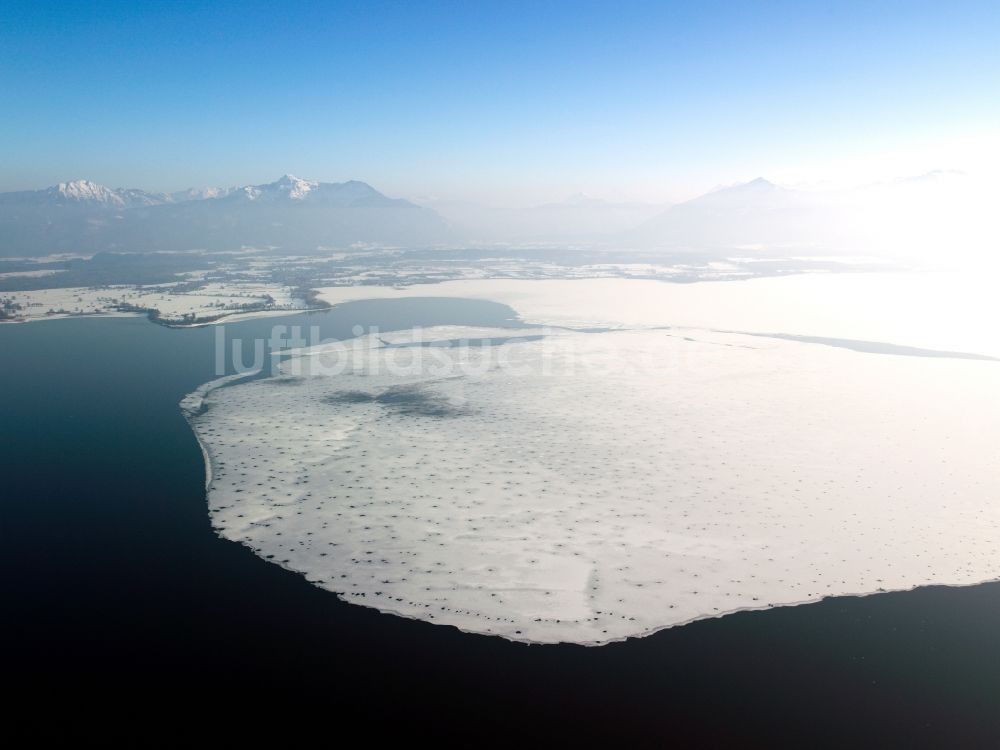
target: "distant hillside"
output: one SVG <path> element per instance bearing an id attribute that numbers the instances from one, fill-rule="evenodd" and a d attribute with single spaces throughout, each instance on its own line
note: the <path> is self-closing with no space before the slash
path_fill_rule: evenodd
<path id="1" fill-rule="evenodd" d="M 764 249 L 779 251 L 820 249 L 831 243 L 832 213 L 829 207 L 821 204 L 813 195 L 785 189 L 759 177 L 750 182 L 713 191 L 689 201 L 671 207 L 623 236 L 628 244 L 669 249 L 715 250 Z"/>
<path id="2" fill-rule="evenodd" d="M 638 202 L 612 202 L 577 194 L 563 201 L 522 208 L 502 208 L 455 201 L 429 201 L 425 203 L 447 219 L 459 236 L 469 241 L 502 242 L 602 242 L 612 235 L 633 228 L 662 210 L 662 205 Z"/>

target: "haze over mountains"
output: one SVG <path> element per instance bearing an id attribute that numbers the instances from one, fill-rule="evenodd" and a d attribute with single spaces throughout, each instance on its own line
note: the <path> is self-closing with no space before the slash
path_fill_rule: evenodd
<path id="1" fill-rule="evenodd" d="M 422 204 L 437 211 L 450 223 L 456 233 L 472 241 L 505 242 L 591 242 L 609 237 L 632 229 L 663 210 L 665 206 L 659 204 L 638 202 L 612 202 L 577 194 L 563 201 L 521 208 L 497 207 L 461 201 L 424 200 Z"/>
<path id="2" fill-rule="evenodd" d="M 961 173 L 936 172 L 850 190 L 805 191 L 783 188 L 762 178 L 716 190 L 683 203 L 665 207 L 646 203 L 616 203 L 578 195 L 561 202 L 525 208 L 493 208 L 460 201 L 426 200 L 423 205 L 388 197 L 364 182 L 323 183 L 286 175 L 271 183 L 230 188 L 195 189 L 168 194 L 132 189 L 113 189 L 82 179 L 41 190 L 0 193 L 0 257 L 35 257 L 59 253 L 272 249 L 288 253 L 316 253 L 362 246 L 414 247 L 544 243 L 589 244 L 606 248 L 704 252 L 735 255 L 869 254 L 891 256 L 944 256 L 997 250 L 994 192 L 972 183 Z"/>
<path id="3" fill-rule="evenodd" d="M 664 248 L 749 256 L 865 255 L 942 264 L 973 259 L 992 262 L 1000 249 L 1000 229 L 995 217 L 999 196 L 996 184 L 971 179 L 960 172 L 938 171 L 922 175 L 848 189 L 798 190 L 778 186 L 762 178 L 723 188 L 671 207 L 618 238 L 620 245 L 638 248 Z"/>
<path id="4" fill-rule="evenodd" d="M 746 183 L 716 190 L 686 202 L 670 207 L 627 233 L 627 239 L 640 246 L 663 245 L 701 250 L 714 249 L 766 248 L 778 251 L 790 245 L 789 249 L 802 249 L 822 238 L 829 238 L 829 206 L 810 194 L 782 188 L 761 177 Z"/>

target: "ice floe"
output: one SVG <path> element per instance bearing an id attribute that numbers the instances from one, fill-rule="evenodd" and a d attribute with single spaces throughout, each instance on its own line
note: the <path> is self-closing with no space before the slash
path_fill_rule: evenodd
<path id="1" fill-rule="evenodd" d="M 990 361 L 872 354 L 836 347 L 714 331 L 624 330 L 601 333 L 529 329 L 519 331 L 446 328 L 378 335 L 293 352 L 272 377 L 205 386 L 185 404 L 188 417 L 212 464 L 209 510 L 217 532 L 356 604 L 474 632 L 533 642 L 601 644 L 724 613 L 933 584 L 969 584 L 1000 577 L 1000 401 L 995 396 L 999 364 Z M 430 346 L 464 339 L 472 346 Z"/>

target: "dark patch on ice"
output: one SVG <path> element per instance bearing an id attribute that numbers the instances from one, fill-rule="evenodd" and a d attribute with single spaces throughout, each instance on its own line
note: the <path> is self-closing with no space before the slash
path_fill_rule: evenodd
<path id="1" fill-rule="evenodd" d="M 467 407 L 455 405 L 447 398 L 416 385 L 393 386 L 378 393 L 354 390 L 341 392 L 324 397 L 322 401 L 332 404 L 354 404 L 377 403 L 391 409 L 394 413 L 407 416 L 456 417 L 471 413 Z"/>
<path id="2" fill-rule="evenodd" d="M 273 377 L 262 380 L 261 382 L 271 385 L 280 386 L 303 386 L 306 382 L 306 378 L 300 377 Z"/>
<path id="3" fill-rule="evenodd" d="M 338 393 L 323 397 L 324 402 L 332 404 L 350 404 L 369 403 L 377 401 L 375 395 L 362 391 L 345 391 Z"/>

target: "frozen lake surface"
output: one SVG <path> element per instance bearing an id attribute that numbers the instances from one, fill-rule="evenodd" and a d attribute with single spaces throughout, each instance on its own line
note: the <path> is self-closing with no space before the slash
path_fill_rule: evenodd
<path id="1" fill-rule="evenodd" d="M 994 396 L 998 362 L 948 355 L 968 342 L 964 329 L 953 342 L 940 335 L 906 335 L 890 354 L 815 341 L 721 332 L 713 329 L 666 329 L 675 291 L 699 288 L 704 311 L 713 293 L 729 311 L 735 284 L 670 285 L 609 279 L 595 295 L 596 282 L 496 282 L 517 287 L 497 295 L 517 307 L 517 295 L 537 322 L 635 326 L 603 333 L 531 328 L 520 331 L 444 327 L 370 337 L 297 351 L 274 377 L 207 390 L 204 411 L 189 417 L 213 464 L 209 503 L 215 530 L 352 602 L 389 612 L 516 640 L 600 644 L 723 613 L 934 584 L 969 584 L 998 578 L 1000 405 Z M 861 335 L 899 324 L 873 318 L 868 330 L 857 317 L 839 329 L 832 320 L 816 328 L 824 335 Z M 817 282 L 800 277 L 776 280 L 791 291 Z M 741 320 L 716 311 L 713 326 L 736 327 Z M 821 298 L 801 315 L 815 321 L 827 300 Z M 463 340 L 476 345 L 445 348 L 425 344 Z M 945 346 L 930 357 L 916 345 Z M 585 295 L 566 294 L 566 283 Z"/>

